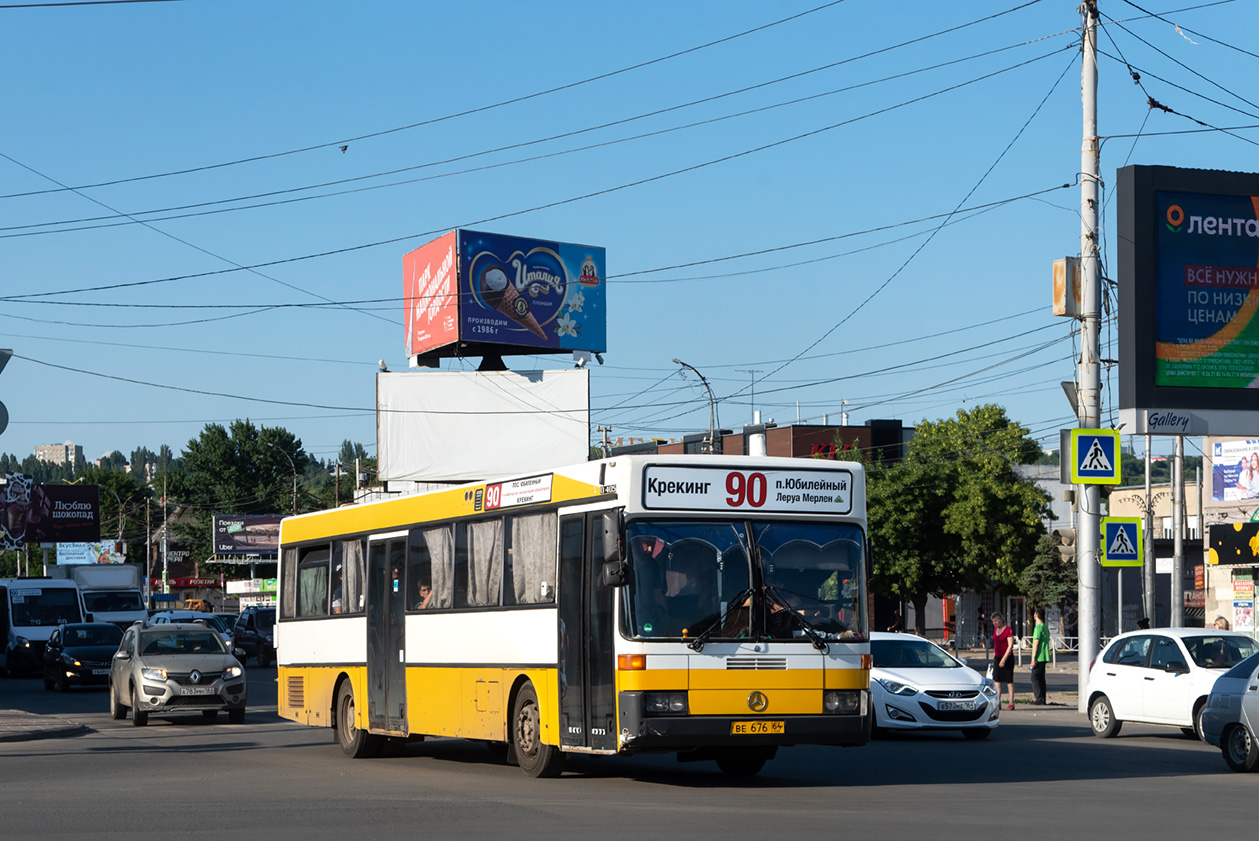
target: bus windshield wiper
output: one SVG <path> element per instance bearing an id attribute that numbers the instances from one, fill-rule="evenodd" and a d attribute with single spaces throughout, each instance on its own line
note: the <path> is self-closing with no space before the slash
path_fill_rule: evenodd
<path id="1" fill-rule="evenodd" d="M 741 602 L 753 593 L 753 588 L 750 586 L 740 591 L 726 603 L 726 608 L 720 612 L 715 621 L 688 643 L 688 647 L 698 652 L 702 651 L 704 645 L 724 624 L 727 615 L 734 607 L 741 606 Z"/>
<path id="2" fill-rule="evenodd" d="M 829 647 L 820 631 L 782 597 L 778 590 L 770 584 L 764 584 L 763 589 L 767 599 L 781 607 L 789 613 L 812 643 L 814 648 L 825 654 L 829 652 Z"/>

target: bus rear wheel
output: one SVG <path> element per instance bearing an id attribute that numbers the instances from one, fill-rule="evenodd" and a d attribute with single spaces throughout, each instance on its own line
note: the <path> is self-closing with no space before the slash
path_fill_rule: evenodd
<path id="1" fill-rule="evenodd" d="M 336 731 L 339 743 L 344 753 L 351 758 L 372 758 L 380 752 L 381 742 L 379 737 L 357 728 L 356 723 L 354 694 L 351 682 L 346 679 L 338 692 L 336 708 Z"/>
<path id="2" fill-rule="evenodd" d="M 531 683 L 527 683 L 520 690 L 513 706 L 510 734 L 517 762 L 520 768 L 532 777 L 555 777 L 561 774 L 567 757 L 557 746 L 544 744 L 541 740 L 541 715 L 536 693 Z"/>

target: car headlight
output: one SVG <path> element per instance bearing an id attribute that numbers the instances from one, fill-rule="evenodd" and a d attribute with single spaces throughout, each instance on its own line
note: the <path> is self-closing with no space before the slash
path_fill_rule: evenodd
<path id="1" fill-rule="evenodd" d="M 226 680 L 240 676 L 243 672 L 240 666 L 230 666 L 223 671 L 222 678 Z"/>
<path id="2" fill-rule="evenodd" d="M 874 678 L 885 690 L 891 694 L 901 696 L 911 696 L 917 694 L 917 689 L 912 686 L 889 679 L 885 678 Z"/>
<path id="3" fill-rule="evenodd" d="M 23 647 L 30 648 L 30 643 L 28 639 L 21 636 L 16 636 L 16 645 L 19 647 Z"/>
<path id="4" fill-rule="evenodd" d="M 78 663 L 72 656 L 67 653 L 63 653 L 61 657 L 62 662 L 69 665 L 78 665 Z"/>
<path id="5" fill-rule="evenodd" d="M 143 668 L 141 672 L 143 679 L 157 681 L 165 681 L 167 678 L 167 673 L 165 669 L 151 668 Z"/>
<path id="6" fill-rule="evenodd" d="M 998 694 L 994 686 L 989 682 L 986 681 L 981 687 L 981 691 L 986 697 L 991 698 L 997 697 Z"/>

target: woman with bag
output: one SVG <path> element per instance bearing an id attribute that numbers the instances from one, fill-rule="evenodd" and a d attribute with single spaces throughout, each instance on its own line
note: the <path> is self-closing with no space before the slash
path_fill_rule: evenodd
<path id="1" fill-rule="evenodd" d="M 992 670 L 992 676 L 997 688 L 999 705 L 1004 686 L 1008 696 L 1008 710 L 1014 710 L 1014 665 L 1012 655 L 1013 632 L 1011 628 L 1005 624 L 1003 614 L 994 611 L 991 617 L 993 625 L 993 650 L 994 664 Z"/>

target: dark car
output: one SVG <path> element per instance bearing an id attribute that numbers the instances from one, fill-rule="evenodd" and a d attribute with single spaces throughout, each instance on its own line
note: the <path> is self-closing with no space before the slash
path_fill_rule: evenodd
<path id="1" fill-rule="evenodd" d="M 56 686 L 65 693 L 73 685 L 108 685 L 111 659 L 122 639 L 122 630 L 112 623 L 95 622 L 60 625 L 52 632 L 43 653 L 43 680 L 46 690 Z"/>
<path id="2" fill-rule="evenodd" d="M 256 657 L 260 666 L 266 667 L 275 661 L 274 633 L 276 617 L 276 610 L 272 607 L 248 607 L 243 610 L 237 619 L 234 631 L 234 642 L 237 655 L 242 663 L 246 663 L 250 657 Z"/>

